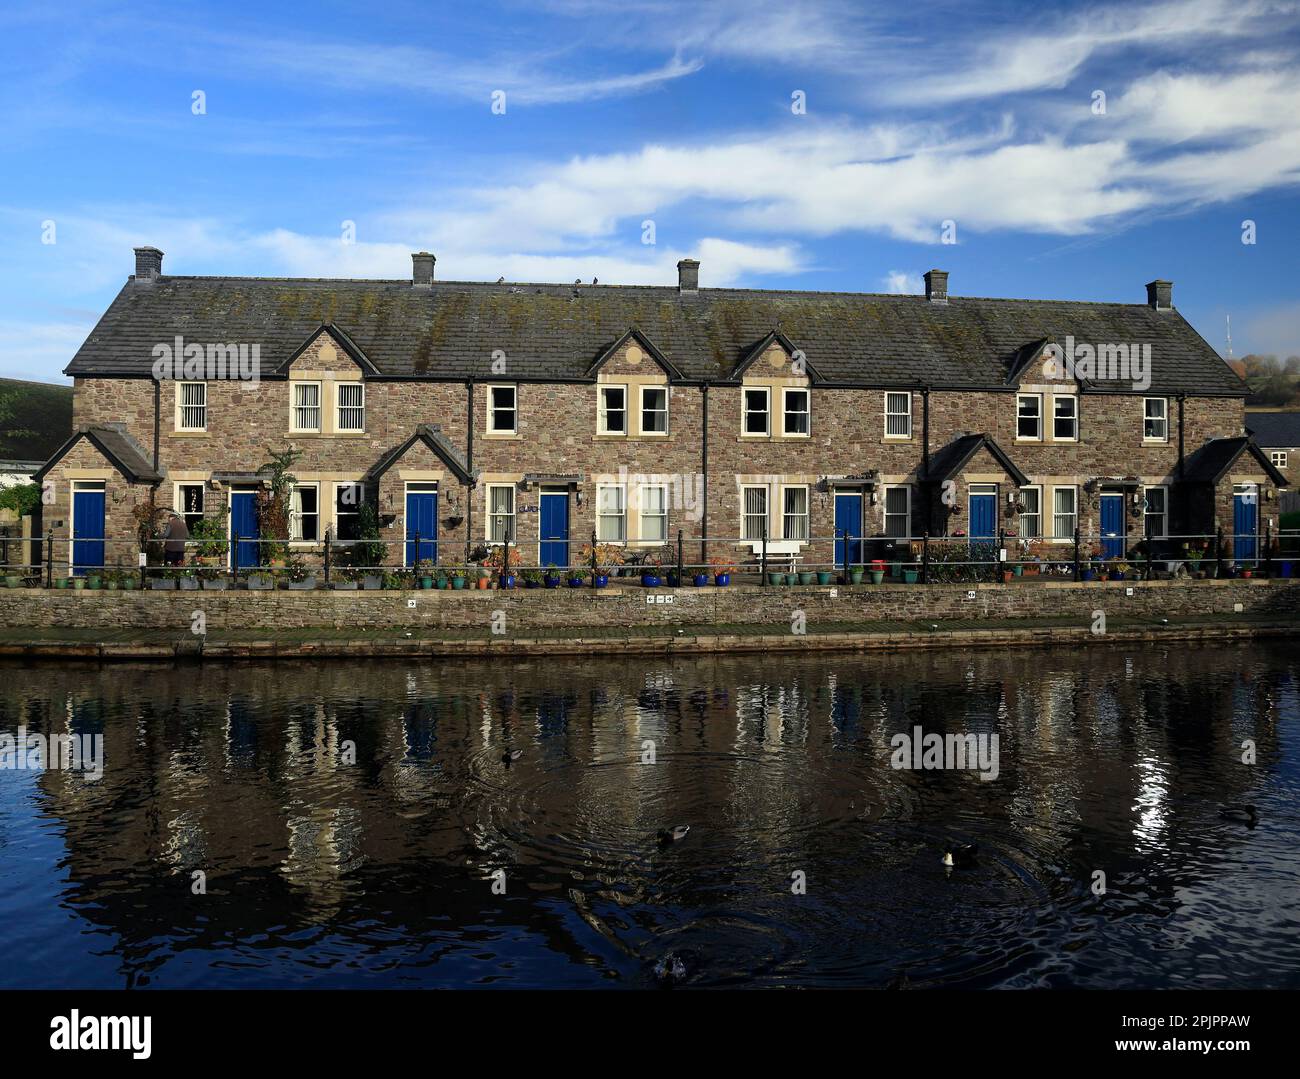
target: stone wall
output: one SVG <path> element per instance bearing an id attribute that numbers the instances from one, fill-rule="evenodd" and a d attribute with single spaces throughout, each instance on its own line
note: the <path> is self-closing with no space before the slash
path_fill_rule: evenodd
<path id="1" fill-rule="evenodd" d="M 1099 609 L 1111 616 L 1169 617 L 1250 613 L 1292 617 L 1300 610 L 1300 581 L 1235 579 L 1218 581 L 1082 584 L 1049 582 L 1026 584 L 767 588 L 743 586 L 648 590 L 636 587 L 579 590 L 308 592 L 104 592 L 53 590 L 0 590 L 0 626 L 169 629 L 188 630 L 195 612 L 202 611 L 210 629 L 326 627 L 390 628 L 436 635 L 439 628 L 487 630 L 496 611 L 504 612 L 507 636 L 522 636 L 540 628 L 571 628 L 576 636 L 601 627 L 789 625 L 795 611 L 803 611 L 808 624 L 888 620 L 988 620 L 1043 617 L 1076 618 L 1087 625 Z"/>

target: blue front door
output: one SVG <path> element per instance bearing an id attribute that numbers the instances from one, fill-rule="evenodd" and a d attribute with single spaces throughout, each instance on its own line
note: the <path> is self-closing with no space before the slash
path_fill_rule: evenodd
<path id="1" fill-rule="evenodd" d="M 1257 539 L 1258 517 L 1257 495 L 1254 488 L 1239 488 L 1234 491 L 1234 560 L 1240 563 L 1244 560 L 1253 561 L 1257 556 Z"/>
<path id="2" fill-rule="evenodd" d="M 240 537 L 235 554 L 235 570 L 259 566 L 262 562 L 259 546 L 257 542 L 259 535 L 256 494 L 252 491 L 233 491 L 231 495 L 231 535 Z"/>
<path id="3" fill-rule="evenodd" d="M 837 491 L 835 498 L 834 524 L 836 537 L 835 541 L 834 558 L 837 566 L 843 566 L 845 562 L 847 542 L 847 556 L 850 564 L 860 564 L 862 560 L 862 494 L 858 492 L 841 493 Z"/>
<path id="4" fill-rule="evenodd" d="M 101 489 L 93 490 L 76 490 L 73 494 L 73 537 L 72 558 L 74 575 L 84 575 L 87 569 L 104 567 L 105 492 Z"/>
<path id="5" fill-rule="evenodd" d="M 437 491 L 414 491 L 408 490 L 406 497 L 406 565 L 413 566 L 420 561 L 437 562 Z"/>
<path id="6" fill-rule="evenodd" d="M 1125 552 L 1125 526 L 1124 495 L 1117 493 L 1102 493 L 1100 500 L 1100 516 L 1101 548 L 1103 557 L 1107 559 L 1122 558 Z"/>
<path id="7" fill-rule="evenodd" d="M 542 566 L 564 567 L 569 565 L 569 501 L 567 492 L 549 492 L 543 491 L 540 496 L 539 518 L 539 536 L 540 542 L 539 561 Z"/>
<path id="8" fill-rule="evenodd" d="M 970 524 L 969 535 L 971 540 L 991 540 L 997 537 L 997 497 L 995 493 L 971 493 L 970 498 Z"/>

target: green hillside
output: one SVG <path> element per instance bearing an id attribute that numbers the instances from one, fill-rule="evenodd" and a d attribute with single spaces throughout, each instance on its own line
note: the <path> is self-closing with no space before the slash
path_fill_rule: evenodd
<path id="1" fill-rule="evenodd" d="M 73 391 L 70 386 L 0 379 L 0 460 L 44 461 L 71 435 Z"/>

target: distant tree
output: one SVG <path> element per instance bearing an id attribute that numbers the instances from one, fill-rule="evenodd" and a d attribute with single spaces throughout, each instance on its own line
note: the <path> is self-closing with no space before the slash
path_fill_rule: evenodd
<path id="1" fill-rule="evenodd" d="M 1290 356 L 1283 362 L 1273 355 L 1250 354 L 1240 359 L 1242 373 L 1252 393 L 1246 403 L 1254 406 L 1281 407 L 1300 404 L 1300 356 Z"/>

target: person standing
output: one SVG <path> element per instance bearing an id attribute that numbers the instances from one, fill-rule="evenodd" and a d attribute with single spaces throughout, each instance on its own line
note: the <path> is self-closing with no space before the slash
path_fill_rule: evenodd
<path id="1" fill-rule="evenodd" d="M 169 518 L 167 528 L 163 535 L 164 543 L 164 563 L 170 566 L 180 566 L 184 560 L 186 542 L 190 537 L 188 527 L 183 519 L 173 512 Z"/>

